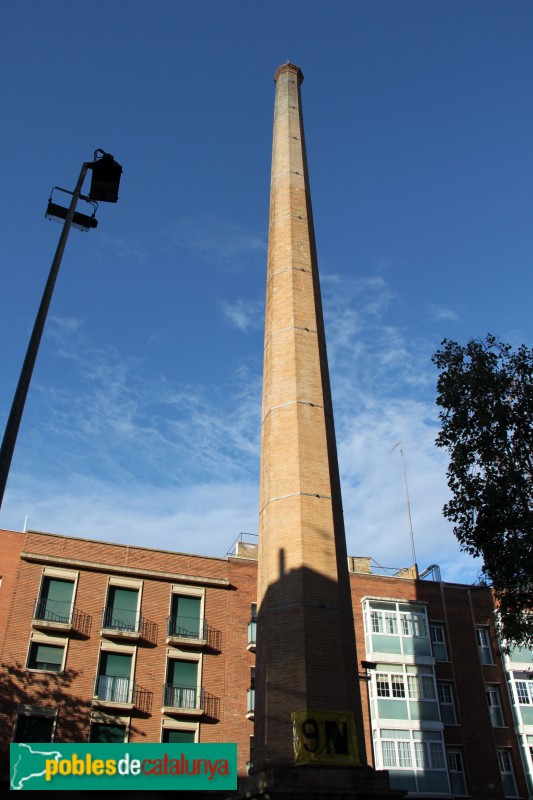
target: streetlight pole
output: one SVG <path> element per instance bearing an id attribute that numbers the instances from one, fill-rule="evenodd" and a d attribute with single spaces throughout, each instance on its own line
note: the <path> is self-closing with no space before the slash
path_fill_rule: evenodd
<path id="1" fill-rule="evenodd" d="M 1 507 L 19 429 L 33 371 L 51 300 L 63 254 L 85 178 L 89 168 L 93 169 L 93 183 L 89 197 L 93 200 L 101 199 L 116 203 L 116 196 L 102 196 L 102 185 L 94 189 L 96 173 L 95 165 L 100 164 L 107 156 L 106 167 L 112 161 L 115 168 L 118 168 L 118 181 L 115 176 L 117 191 L 122 169 L 108 154 L 103 153 L 103 158 L 97 161 L 95 152 L 95 160 L 91 162 L 84 162 L 70 203 L 42 297 L 22 368 L 0 450 L 0 507 Z M 109 193 L 109 184 L 103 191 Z"/>

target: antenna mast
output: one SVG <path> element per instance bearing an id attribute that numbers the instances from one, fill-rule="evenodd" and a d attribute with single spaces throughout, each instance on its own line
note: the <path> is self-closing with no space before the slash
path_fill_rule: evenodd
<path id="1" fill-rule="evenodd" d="M 401 457 L 404 481 L 408 514 L 410 535 L 410 540 L 413 563 L 416 567 L 416 559 L 413 530 L 409 495 L 407 478 L 403 453 L 402 445 L 399 440 L 392 449 L 399 447 Z"/>

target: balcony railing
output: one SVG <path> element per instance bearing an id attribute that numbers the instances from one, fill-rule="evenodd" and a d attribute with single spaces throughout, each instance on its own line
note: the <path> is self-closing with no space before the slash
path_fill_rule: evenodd
<path id="1" fill-rule="evenodd" d="M 246 715 L 248 719 L 254 719 L 255 701 L 255 688 L 249 688 L 247 691 L 247 710 Z"/>
<path id="2" fill-rule="evenodd" d="M 247 649 L 251 651 L 255 651 L 256 647 L 256 629 L 257 625 L 256 620 L 251 620 L 248 624 L 248 640 Z"/>
<path id="3" fill-rule="evenodd" d="M 199 717 L 207 717 L 215 720 L 220 719 L 220 699 L 206 691 L 201 687 L 185 687 L 168 684 L 165 684 L 163 688 L 163 709 L 164 713 L 194 716 Z"/>
<path id="4" fill-rule="evenodd" d="M 167 635 L 172 637 L 205 640 L 207 639 L 207 631 L 208 627 L 206 622 L 196 617 L 186 617 L 179 615 L 170 615 L 167 621 Z"/>
<path id="5" fill-rule="evenodd" d="M 163 688 L 163 706 L 170 708 L 178 709 L 195 710 L 199 711 L 203 710 L 203 705 L 204 693 L 202 688 L 192 687 L 185 687 L 168 684 L 165 684 Z"/>
<path id="6" fill-rule="evenodd" d="M 125 677 L 119 677 L 113 676 L 101 675 L 96 678 L 94 693 L 94 699 L 100 702 L 107 703 L 134 704 L 135 682 Z"/>
<path id="7" fill-rule="evenodd" d="M 102 618 L 102 629 L 111 630 L 125 634 L 132 633 L 140 634 L 141 630 L 142 618 L 141 612 L 124 609 L 120 609 L 112 606 L 105 606 Z"/>
<path id="8" fill-rule="evenodd" d="M 103 675 L 96 677 L 94 689 L 93 706 L 112 704 L 116 706 L 125 706 L 129 708 L 134 707 L 143 712 L 147 713 L 151 713 L 152 708 L 153 694 L 150 690 L 145 689 L 129 678 Z"/>
<path id="9" fill-rule="evenodd" d="M 34 619 L 40 621 L 61 624 L 70 625 L 72 621 L 72 616 L 74 607 L 72 602 L 55 600 L 40 597 L 36 600 L 34 614 Z"/>

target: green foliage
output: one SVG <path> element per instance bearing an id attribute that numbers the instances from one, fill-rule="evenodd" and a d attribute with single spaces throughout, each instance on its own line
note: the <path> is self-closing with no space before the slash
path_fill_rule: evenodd
<path id="1" fill-rule="evenodd" d="M 437 384 L 441 429 L 436 441 L 437 446 L 447 448 L 450 458 L 447 477 L 453 497 L 444 507 L 444 515 L 454 523 L 454 532 L 463 550 L 483 559 L 482 572 L 493 588 L 500 607 L 502 636 L 509 642 L 533 648 L 533 350 L 522 345 L 516 351 L 490 334 L 483 340 L 470 340 L 464 347 L 453 341 L 444 340 L 432 359 L 440 372 Z"/>

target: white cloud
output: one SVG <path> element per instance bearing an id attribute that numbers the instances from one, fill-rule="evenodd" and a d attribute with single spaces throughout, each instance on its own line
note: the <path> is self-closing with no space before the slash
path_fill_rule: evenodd
<path id="1" fill-rule="evenodd" d="M 264 308 L 264 303 L 257 301 L 247 301 L 243 299 L 239 299 L 233 303 L 226 301 L 219 301 L 224 315 L 232 327 L 244 332 L 250 329 L 257 329 L 262 327 L 264 322 L 263 310 Z"/>
<path id="2" fill-rule="evenodd" d="M 266 244 L 263 238 L 250 233 L 234 223 L 209 215 L 200 219 L 196 218 L 183 219 L 177 222 L 174 227 L 167 235 L 171 246 L 175 246 L 189 250 L 208 262 L 230 270 L 241 269 L 250 259 L 266 252 Z"/>
<path id="3" fill-rule="evenodd" d="M 438 321 L 459 321 L 460 318 L 457 312 L 452 309 L 446 308 L 431 304 L 429 308 L 431 318 Z"/>
<path id="4" fill-rule="evenodd" d="M 203 554 L 224 555 L 239 531 L 257 531 L 261 384 L 260 367 L 243 366 L 220 387 L 172 384 L 163 377 L 145 376 L 143 365 L 109 348 L 99 349 L 85 337 L 79 320 L 53 320 L 50 328 L 60 360 L 82 382 L 80 391 L 33 389 L 39 396 L 40 416 L 19 457 L 32 468 L 13 473 L 2 509 L 2 525 L 19 529 L 27 513 L 30 528 Z M 396 300 L 382 277 L 356 281 L 330 275 L 322 282 L 348 548 L 351 555 L 369 555 L 384 567 L 407 567 L 412 560 L 409 523 L 401 459 L 395 443 L 401 440 L 407 474 L 417 561 L 420 568 L 439 563 L 445 580 L 472 581 L 480 570 L 471 558 L 462 554 L 441 509 L 448 496 L 445 477 L 446 454 L 435 447 L 437 420 L 434 393 L 435 374 L 427 342 L 409 338 L 389 321 L 390 304 Z"/>

